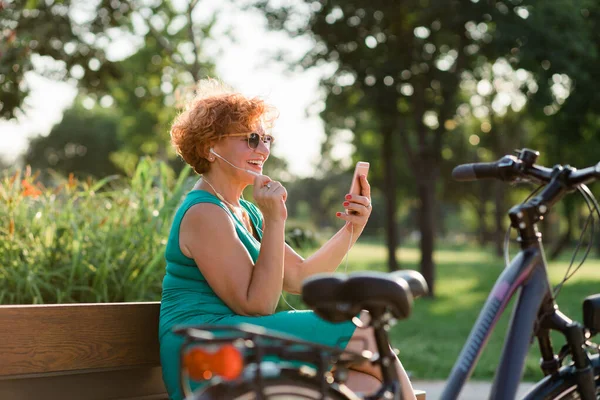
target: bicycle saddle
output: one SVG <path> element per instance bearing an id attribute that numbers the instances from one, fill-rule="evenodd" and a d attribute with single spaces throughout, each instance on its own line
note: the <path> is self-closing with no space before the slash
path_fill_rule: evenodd
<path id="1" fill-rule="evenodd" d="M 349 320 L 358 315 L 361 310 L 365 309 L 372 313 L 387 310 L 398 320 L 409 317 L 412 307 L 413 298 L 419 297 L 427 293 L 428 289 L 426 282 L 418 271 L 403 270 L 393 273 L 371 272 L 358 272 L 347 275 L 343 274 L 317 274 L 305 280 L 302 287 L 302 295 L 303 301 L 325 320 L 332 322 L 341 322 Z"/>

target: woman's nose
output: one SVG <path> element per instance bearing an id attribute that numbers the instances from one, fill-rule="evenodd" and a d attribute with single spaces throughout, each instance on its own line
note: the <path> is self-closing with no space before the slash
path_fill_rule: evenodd
<path id="1" fill-rule="evenodd" d="M 256 152 L 262 155 L 267 156 L 270 154 L 270 145 L 269 145 L 262 141 L 264 140 L 259 140 L 259 144 L 255 150 L 256 150 Z"/>

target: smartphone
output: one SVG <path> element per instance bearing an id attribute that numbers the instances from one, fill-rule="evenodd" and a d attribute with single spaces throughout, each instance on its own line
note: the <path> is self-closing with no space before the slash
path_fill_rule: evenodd
<path id="1" fill-rule="evenodd" d="M 359 175 L 363 175 L 367 176 L 368 174 L 370 164 L 367 162 L 359 161 L 356 165 L 351 184 L 349 193 L 353 195 L 361 195 L 361 191 L 360 180 Z M 346 214 L 348 211 L 346 208 Z"/>

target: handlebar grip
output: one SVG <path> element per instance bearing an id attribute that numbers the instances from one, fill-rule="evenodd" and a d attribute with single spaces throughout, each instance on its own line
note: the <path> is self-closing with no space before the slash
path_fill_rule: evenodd
<path id="1" fill-rule="evenodd" d="M 569 176 L 569 183 L 573 185 L 584 184 L 595 181 L 600 179 L 600 162 L 596 166 L 588 167 L 580 170 L 576 170 L 572 172 Z"/>
<path id="2" fill-rule="evenodd" d="M 452 176 L 455 180 L 460 181 L 471 181 L 479 179 L 492 178 L 499 178 L 499 167 L 498 162 L 494 162 L 490 163 L 479 163 L 461 164 L 454 168 L 452 172 Z"/>

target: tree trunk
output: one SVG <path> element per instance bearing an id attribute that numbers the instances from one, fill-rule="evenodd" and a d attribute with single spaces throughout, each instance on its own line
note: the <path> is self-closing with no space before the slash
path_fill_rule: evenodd
<path id="1" fill-rule="evenodd" d="M 435 267 L 433 257 L 435 234 L 435 180 L 431 177 L 434 174 L 426 172 L 418 178 L 418 192 L 420 201 L 419 220 L 421 235 L 420 245 L 421 255 L 421 272 L 429 287 L 429 296 L 434 298 L 434 293 Z"/>
<path id="2" fill-rule="evenodd" d="M 571 197 L 566 197 L 563 201 L 563 209 L 564 215 L 566 219 L 567 225 L 567 230 L 563 236 L 558 239 L 556 244 L 550 252 L 549 260 L 553 260 L 557 259 L 560 254 L 570 243 L 572 238 L 573 226 L 573 212 L 576 206 L 572 199 L 572 195 Z"/>
<path id="3" fill-rule="evenodd" d="M 502 257 L 504 253 L 504 240 L 506 232 L 504 225 L 505 203 L 505 184 L 502 182 L 494 182 L 494 192 L 495 208 L 494 212 L 495 228 L 495 242 L 496 254 L 500 257 Z"/>
<path id="4" fill-rule="evenodd" d="M 478 217 L 478 222 L 477 233 L 479 245 L 482 247 L 486 246 L 488 233 L 486 223 L 486 208 L 487 198 L 484 184 L 479 186 L 480 192 L 477 202 L 476 206 L 476 210 Z"/>
<path id="5" fill-rule="evenodd" d="M 490 229 L 488 222 L 488 204 L 491 202 L 495 202 L 493 187 L 493 182 L 482 182 L 479 186 L 479 192 L 478 201 L 476 205 L 476 209 L 478 216 L 478 238 L 480 246 L 483 247 L 488 244 L 495 233 L 495 227 Z"/>
<path id="6" fill-rule="evenodd" d="M 389 126 L 382 126 L 382 132 L 383 138 L 382 147 L 384 178 L 384 191 L 386 202 L 387 215 L 386 222 L 386 235 L 388 254 L 388 268 L 390 272 L 398 270 L 399 266 L 396 256 L 397 237 L 396 216 L 396 192 L 395 171 L 393 159 L 393 127 Z"/>

